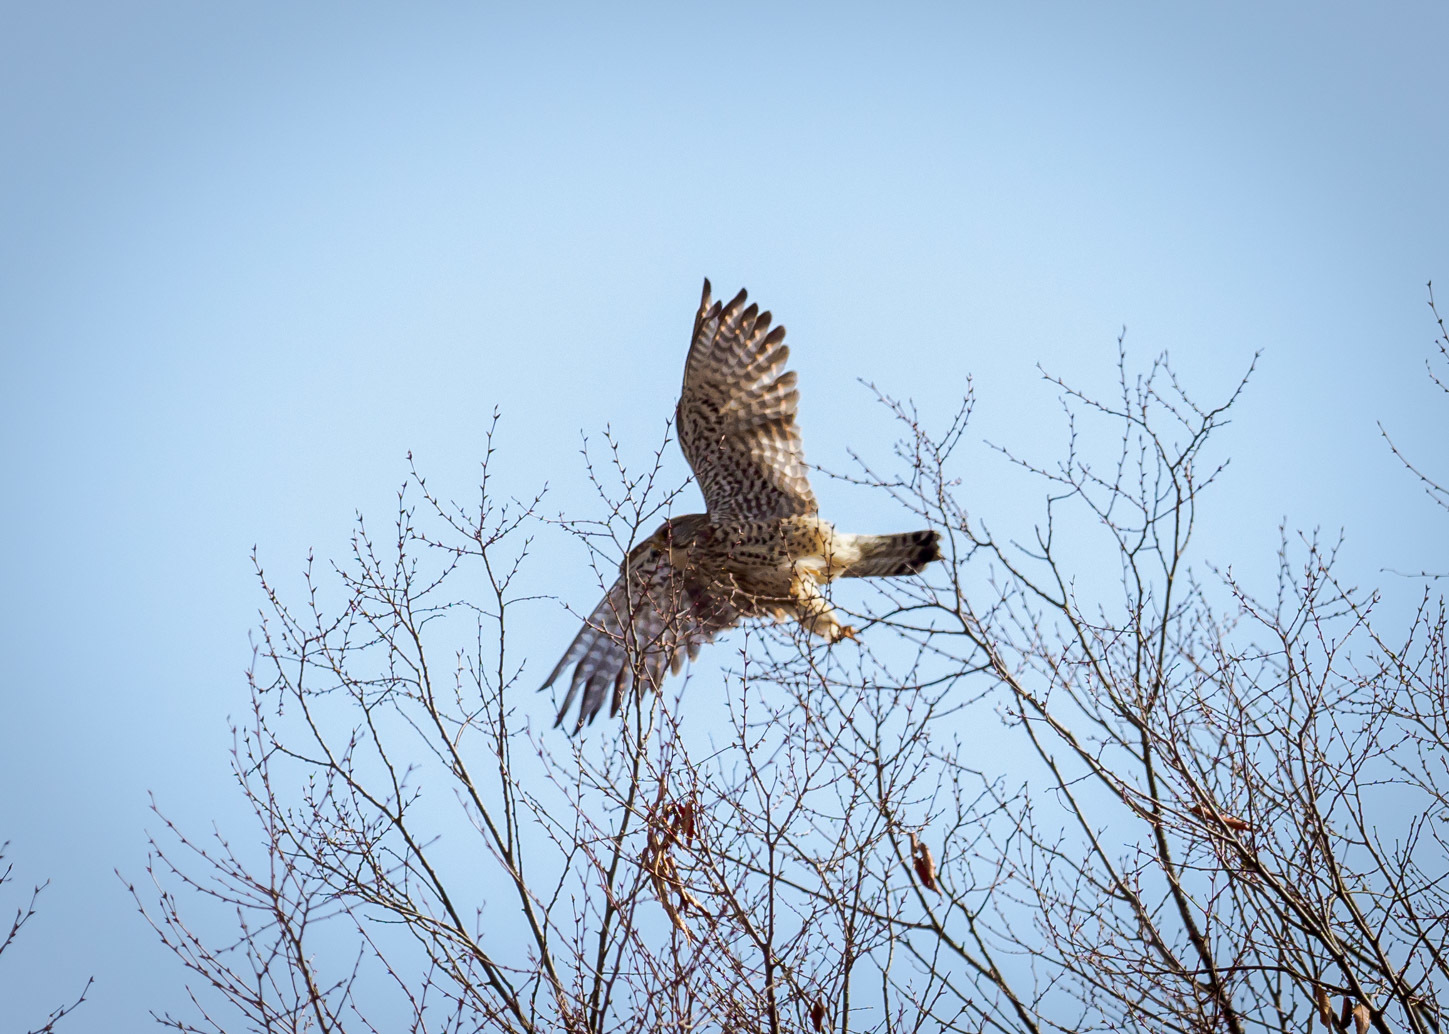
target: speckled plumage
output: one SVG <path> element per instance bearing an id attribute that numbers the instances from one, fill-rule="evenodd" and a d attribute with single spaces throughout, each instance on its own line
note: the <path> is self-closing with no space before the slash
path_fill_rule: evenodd
<path id="1" fill-rule="evenodd" d="M 667 669 L 676 670 L 716 635 L 751 617 L 792 618 L 833 642 L 856 634 L 840 623 L 818 587 L 840 576 L 912 575 L 941 555 L 934 530 L 894 535 L 841 534 L 821 518 L 808 478 L 796 416 L 796 376 L 784 368 L 789 354 L 783 326 L 771 328 L 771 315 L 747 303 L 743 289 L 729 303 L 712 302 L 709 280 L 705 280 L 676 415 L 680 445 L 703 492 L 707 513 L 672 518 L 628 554 L 615 581 L 541 688 L 549 687 L 571 665 L 575 666 L 558 717 L 558 725 L 579 696 L 576 730 L 596 716 L 608 694 L 611 714 L 618 712 L 628 690 L 637 684 L 657 688 Z"/>

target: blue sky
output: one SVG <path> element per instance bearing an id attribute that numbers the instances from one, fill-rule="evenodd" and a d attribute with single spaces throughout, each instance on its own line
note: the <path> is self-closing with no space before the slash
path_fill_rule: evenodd
<path id="1" fill-rule="evenodd" d="M 60 3 L 11 5 L 0 15 L 0 435 L 8 468 L 0 532 L 11 548 L 0 629 L 8 662 L 0 694 L 0 829 L 22 885 L 50 877 L 41 913 L 0 965 L 0 999 L 32 1025 L 94 973 L 97 983 L 72 1029 L 143 1030 L 147 1010 L 179 1007 L 183 975 L 137 918 L 112 869 L 142 879 L 150 791 L 185 825 L 232 820 L 227 719 L 244 708 L 248 637 L 260 604 L 248 552 L 293 580 L 307 551 L 340 556 L 355 509 L 386 515 L 411 451 L 442 494 L 469 497 L 493 406 L 503 408 L 498 477 L 520 496 L 547 480 L 555 509 L 588 510 L 578 437 L 610 425 L 636 459 L 650 454 L 671 411 L 701 276 L 727 294 L 742 285 L 790 327 L 808 458 L 843 469 L 848 445 L 881 455 L 890 428 L 856 380 L 869 379 L 945 421 L 971 375 L 979 397 L 975 434 L 1050 460 L 1063 440 L 1060 413 L 1035 364 L 1094 386 L 1109 386 L 1120 328 L 1139 359 L 1167 348 L 1189 384 L 1207 398 L 1227 390 L 1259 349 L 1264 359 L 1221 447 L 1235 458 L 1199 539 L 1200 559 L 1270 578 L 1279 526 L 1345 532 L 1350 580 L 1418 593 L 1383 568 L 1449 569 L 1444 522 L 1377 437 L 1381 420 L 1410 454 L 1449 475 L 1449 406 L 1422 374 L 1434 340 L 1423 284 L 1437 278 L 1449 309 L 1449 91 L 1442 76 L 1449 12 L 1443 5 L 840 5 L 227 5 Z M 528 587 L 587 607 L 597 591 L 574 544 L 560 537 Z M 985 449 L 971 463 L 980 513 L 1028 523 L 1041 493 L 1019 498 Z M 825 484 L 825 509 L 858 530 L 891 530 L 904 518 L 861 489 Z M 572 633 L 568 618 L 541 606 L 524 637 L 545 671 Z"/>

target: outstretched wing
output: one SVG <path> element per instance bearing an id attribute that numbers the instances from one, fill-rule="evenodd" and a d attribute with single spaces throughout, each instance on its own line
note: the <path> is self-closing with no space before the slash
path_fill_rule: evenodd
<path id="1" fill-rule="evenodd" d="M 611 690 L 610 716 L 618 712 L 631 685 L 658 689 L 667 670 L 678 672 L 686 656 L 693 660 L 700 646 L 739 622 L 742 612 L 724 595 L 709 592 L 703 583 L 672 568 L 664 551 L 652 551 L 620 577 L 601 600 L 541 688 L 549 688 L 570 665 L 575 666 L 554 727 L 559 726 L 582 690 L 574 733 L 593 720 L 602 708 L 606 691 Z"/>
<path id="2" fill-rule="evenodd" d="M 676 413 L 680 444 L 702 490 L 709 513 L 716 520 L 760 520 L 815 512 L 818 506 L 809 484 L 800 433 L 795 421 L 797 400 L 796 375 L 783 369 L 789 354 L 783 325 L 770 330 L 771 315 L 752 304 L 745 308 L 746 293 L 743 289 L 729 304 L 711 303 L 711 286 L 706 279 Z"/>

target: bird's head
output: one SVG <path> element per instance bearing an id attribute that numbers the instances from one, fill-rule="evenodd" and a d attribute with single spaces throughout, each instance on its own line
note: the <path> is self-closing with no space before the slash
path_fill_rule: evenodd
<path id="1" fill-rule="evenodd" d="M 636 568 L 662 554 L 667 554 L 672 564 L 681 564 L 676 558 L 680 552 L 688 549 L 708 523 L 707 514 L 692 514 L 668 519 L 647 539 L 636 545 L 630 552 L 620 568 L 621 575 L 631 568 Z"/>

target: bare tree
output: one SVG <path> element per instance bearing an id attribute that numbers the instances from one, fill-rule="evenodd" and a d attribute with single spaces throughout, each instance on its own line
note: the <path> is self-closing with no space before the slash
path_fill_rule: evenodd
<path id="1" fill-rule="evenodd" d="M 1205 583 L 1187 566 L 1188 547 L 1209 487 L 1222 471 L 1205 450 L 1239 393 L 1211 408 L 1193 402 L 1161 359 L 1141 375 L 1131 376 L 1123 353 L 1116 397 L 1098 400 L 1060 384 L 1072 427 L 1067 459 L 1051 469 L 1018 461 L 1051 487 L 1045 519 L 1027 543 L 999 541 L 954 503 L 944 457 L 918 432 L 921 477 L 908 492 L 953 534 L 959 560 L 940 606 L 954 608 L 954 624 L 922 628 L 922 642 L 967 672 L 982 667 L 996 679 L 999 711 L 1039 762 L 1023 796 L 988 819 L 990 861 L 1009 860 L 1005 878 L 988 885 L 997 938 L 1031 954 L 1031 987 L 1048 990 L 1031 1022 L 1068 1030 L 1302 1030 L 1315 1012 L 1329 1028 L 1437 1030 L 1446 937 L 1443 743 L 1445 618 L 1442 602 L 1426 596 L 1408 633 L 1392 644 L 1373 630 L 1376 596 L 1345 588 L 1333 575 L 1334 547 L 1284 536 L 1276 588 L 1264 599 L 1224 573 Z M 1114 557 L 1120 572 L 1116 594 L 1096 592 L 1082 550 Z M 1098 463 L 1077 448 L 1094 422 L 1116 429 L 1120 448 Z M 1021 936 L 1022 914 L 1035 917 L 1036 938 Z"/>
<path id="2" fill-rule="evenodd" d="M 504 503 L 487 470 L 473 505 L 445 503 L 414 469 L 385 536 L 359 518 L 350 557 L 286 595 L 259 569 L 267 605 L 256 646 L 248 720 L 235 730 L 234 772 L 262 835 L 241 841 L 168 829 L 153 841 L 153 891 L 132 888 L 154 928 L 197 978 L 193 1015 L 160 1019 L 183 1031 L 417 1030 L 1058 1031 L 1439 1030 L 1449 955 L 1446 771 L 1449 723 L 1444 601 L 1425 593 L 1410 624 L 1391 635 L 1378 625 L 1379 595 L 1343 586 L 1334 575 L 1335 545 L 1285 533 L 1269 591 L 1191 558 L 1190 543 L 1224 465 L 1210 451 L 1244 384 L 1211 406 L 1191 398 L 1162 357 L 1138 372 L 1121 348 L 1116 392 L 1101 399 L 1056 380 L 1068 418 L 1065 457 L 1052 465 L 1001 453 L 1047 491 L 1044 515 L 1026 534 L 1000 537 L 973 516 L 957 474 L 972 402 L 935 430 L 907 404 L 882 396 L 903 431 L 891 470 L 863 463 L 845 478 L 891 494 L 942 532 L 947 559 L 920 579 L 853 590 L 861 640 L 828 648 L 783 626 L 749 629 L 723 644 L 726 732 L 686 715 L 678 702 L 694 675 L 635 697 L 618 727 L 573 740 L 552 729 L 509 631 L 532 610 L 520 584 L 535 533 L 571 530 L 605 574 L 676 497 L 658 461 L 634 473 L 610 445 L 610 465 L 588 466 L 604 507 L 595 521 L 543 521 L 539 502 Z"/>
<path id="3" fill-rule="evenodd" d="M 34 886 L 24 904 L 17 908 L 8 930 L 0 942 L 0 957 L 13 948 L 22 930 L 37 913 L 37 903 L 41 893 L 50 885 L 48 880 Z M 89 978 L 75 999 L 69 1003 L 54 1008 L 45 1019 L 43 1026 L 30 1029 L 29 1034 L 51 1034 L 58 1029 L 60 1021 L 84 1002 L 94 979 Z M 6 852 L 9 847 L 9 842 L 0 843 L 0 889 L 14 882 L 14 864 L 6 861 Z"/>

